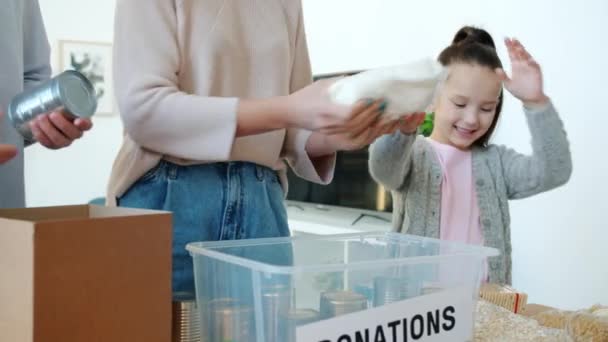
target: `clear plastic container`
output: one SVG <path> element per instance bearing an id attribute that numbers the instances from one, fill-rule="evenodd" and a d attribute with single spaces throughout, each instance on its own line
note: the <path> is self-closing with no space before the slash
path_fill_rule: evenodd
<path id="1" fill-rule="evenodd" d="M 191 243 L 186 247 L 193 257 L 197 299 L 201 320 L 202 342 L 231 342 L 295 342 L 295 327 L 454 288 L 466 288 L 470 293 L 471 308 L 475 307 L 486 258 L 498 255 L 498 251 L 494 249 L 402 234 L 381 232 L 343 235 L 261 239 Z M 474 313 L 471 309 L 471 321 Z"/>

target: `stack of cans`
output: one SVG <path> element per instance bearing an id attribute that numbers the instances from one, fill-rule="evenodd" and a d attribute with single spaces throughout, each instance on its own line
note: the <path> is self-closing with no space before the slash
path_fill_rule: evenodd
<path id="1" fill-rule="evenodd" d="M 174 299 L 172 306 L 172 342 L 201 342 L 201 331 L 198 307 L 195 300 L 190 298 L 181 298 L 177 295 Z"/>
<path id="2" fill-rule="evenodd" d="M 264 287 L 262 291 L 262 304 L 264 312 L 264 331 L 265 341 L 272 342 L 283 342 L 285 337 L 287 334 L 287 326 L 281 319 L 287 316 L 289 312 L 291 304 L 291 288 L 288 284 L 278 283 Z"/>

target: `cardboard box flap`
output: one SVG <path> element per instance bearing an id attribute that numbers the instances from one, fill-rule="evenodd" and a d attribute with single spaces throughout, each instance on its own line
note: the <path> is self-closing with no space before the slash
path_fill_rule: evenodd
<path id="1" fill-rule="evenodd" d="M 164 215 L 170 212 L 166 211 L 144 209 L 127 208 L 121 207 L 112 207 L 93 205 L 88 206 L 89 210 L 89 217 L 92 218 L 117 217 L 138 216 L 147 215 L 162 214 Z"/>
<path id="2" fill-rule="evenodd" d="M 0 223 L 0 341 L 32 341 L 33 331 L 33 315 L 29 313 L 33 312 L 33 299 L 32 295 L 34 283 L 33 271 L 34 228 L 25 226 L 17 222 Z"/>
<path id="3" fill-rule="evenodd" d="M 93 205 L 73 205 L 71 206 L 45 207 L 13 209 L 0 209 L 0 223 L 3 218 L 7 219 L 31 222 L 61 221 L 116 217 L 138 216 L 156 214 L 165 214 L 168 212 L 140 209 L 136 209 L 116 207 L 109 207 Z"/>

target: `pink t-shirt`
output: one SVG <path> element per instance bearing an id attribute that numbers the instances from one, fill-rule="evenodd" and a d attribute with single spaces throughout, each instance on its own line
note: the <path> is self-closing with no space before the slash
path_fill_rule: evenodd
<path id="1" fill-rule="evenodd" d="M 472 167 L 472 151 L 463 151 L 452 146 L 440 143 L 431 139 L 427 139 L 433 147 L 442 168 L 441 198 L 440 239 L 445 240 L 462 242 L 477 245 L 483 245 L 484 241 L 481 229 L 479 208 L 477 198 Z M 487 262 L 485 263 L 482 278 L 484 282 L 488 280 Z"/>

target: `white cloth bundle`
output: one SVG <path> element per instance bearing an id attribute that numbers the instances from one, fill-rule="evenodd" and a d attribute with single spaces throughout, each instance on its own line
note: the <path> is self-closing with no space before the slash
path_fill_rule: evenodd
<path id="1" fill-rule="evenodd" d="M 350 105 L 362 99 L 384 99 L 389 102 L 384 114 L 396 118 L 405 114 L 424 111 L 432 101 L 438 82 L 442 80 L 446 74 L 445 70 L 440 63 L 430 58 L 426 58 L 408 64 L 379 68 L 359 73 L 339 80 L 329 88 L 329 94 L 332 101 L 339 104 Z"/>

